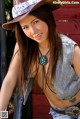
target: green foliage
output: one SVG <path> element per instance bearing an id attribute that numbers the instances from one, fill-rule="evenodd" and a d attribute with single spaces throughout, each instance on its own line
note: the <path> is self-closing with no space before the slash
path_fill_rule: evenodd
<path id="1" fill-rule="evenodd" d="M 11 14 L 12 6 L 13 5 L 12 0 L 5 0 L 5 9 L 6 19 L 7 21 L 11 20 L 12 16 Z"/>
<path id="2" fill-rule="evenodd" d="M 5 10 L 10 13 L 12 8 L 12 0 L 5 0 Z"/>

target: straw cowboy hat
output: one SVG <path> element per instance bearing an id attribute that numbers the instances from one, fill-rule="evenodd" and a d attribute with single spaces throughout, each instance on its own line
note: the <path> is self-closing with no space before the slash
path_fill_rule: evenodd
<path id="1" fill-rule="evenodd" d="M 12 13 L 13 20 L 12 20 L 9 22 L 3 24 L 2 27 L 5 29 L 10 30 L 14 28 L 15 27 L 15 23 L 18 22 L 27 16 L 30 12 L 34 10 L 40 6 L 45 4 L 49 4 L 50 5 L 52 10 L 58 9 L 60 6 L 60 4 L 53 4 L 53 0 L 13 0 L 13 4 Z"/>

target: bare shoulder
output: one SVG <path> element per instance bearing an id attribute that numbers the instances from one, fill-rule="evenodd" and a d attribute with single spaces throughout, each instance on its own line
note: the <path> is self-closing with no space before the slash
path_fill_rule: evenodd
<path id="1" fill-rule="evenodd" d="M 15 46 L 12 58 L 10 64 L 9 68 L 10 70 L 14 70 L 18 68 L 16 67 L 19 67 L 20 59 L 20 53 L 18 43 L 16 43 Z"/>
<path id="2" fill-rule="evenodd" d="M 15 47 L 17 51 L 19 48 L 19 46 L 17 42 L 16 41 Z"/>
<path id="3" fill-rule="evenodd" d="M 75 70 L 79 77 L 80 77 L 80 47 L 76 45 L 74 49 L 74 53 L 72 61 L 72 64 Z"/>
<path id="4" fill-rule="evenodd" d="M 16 42 L 13 55 L 16 53 L 20 54 L 19 53 L 19 46 L 17 42 Z"/>

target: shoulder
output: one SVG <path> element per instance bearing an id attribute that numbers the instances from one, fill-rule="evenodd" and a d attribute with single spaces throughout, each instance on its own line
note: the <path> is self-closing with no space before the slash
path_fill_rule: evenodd
<path id="1" fill-rule="evenodd" d="M 76 47 L 77 43 L 67 36 L 62 34 L 60 35 L 62 42 L 63 52 L 65 53 L 72 54 L 73 56 L 75 45 Z"/>
<path id="2" fill-rule="evenodd" d="M 19 46 L 17 42 L 16 42 L 14 50 L 14 53 L 12 54 L 19 53 Z"/>
<path id="3" fill-rule="evenodd" d="M 16 42 L 13 53 L 12 60 L 16 58 L 16 57 L 20 58 L 20 52 L 18 43 Z"/>
<path id="4" fill-rule="evenodd" d="M 66 35 L 62 34 L 60 34 L 60 37 L 62 41 L 62 45 L 63 44 L 71 45 L 69 44 L 73 45 L 78 44 L 76 42 L 71 39 L 71 38 Z"/>
<path id="5" fill-rule="evenodd" d="M 72 61 L 75 50 L 75 46 L 79 45 L 78 44 L 70 38 L 68 36 L 61 34 L 60 35 L 62 41 L 63 53 L 63 57 L 65 57 L 65 59 L 69 60 L 72 65 Z"/>

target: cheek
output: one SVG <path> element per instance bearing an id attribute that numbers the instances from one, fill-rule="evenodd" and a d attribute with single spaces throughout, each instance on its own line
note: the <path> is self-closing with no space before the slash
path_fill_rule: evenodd
<path id="1" fill-rule="evenodd" d="M 30 37 L 29 31 L 28 33 L 26 30 L 23 30 L 24 34 L 28 37 Z"/>
<path id="2" fill-rule="evenodd" d="M 48 27 L 45 23 L 42 28 L 43 33 L 46 35 L 48 35 Z"/>
<path id="3" fill-rule="evenodd" d="M 48 25 L 44 23 L 42 25 L 42 30 L 44 31 L 48 31 Z"/>

